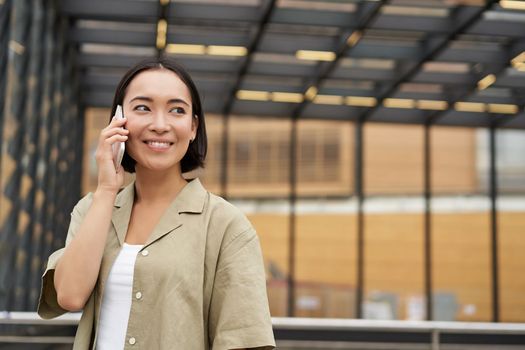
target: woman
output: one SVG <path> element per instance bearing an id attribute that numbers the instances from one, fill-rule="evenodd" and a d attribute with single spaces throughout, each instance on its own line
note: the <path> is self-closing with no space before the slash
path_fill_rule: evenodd
<path id="1" fill-rule="evenodd" d="M 65 247 L 51 255 L 43 279 L 38 312 L 44 318 L 52 318 L 69 311 L 84 310 L 75 339 L 74 349 L 190 349 L 244 349 L 250 348 L 273 349 L 274 343 L 266 293 L 264 269 L 258 239 L 248 220 L 235 207 L 204 189 L 197 178 L 187 182 L 181 174 L 203 165 L 207 146 L 204 115 L 197 90 L 189 75 L 175 63 L 165 58 L 145 60 L 129 70 L 118 85 L 112 107 L 113 114 L 118 104 L 123 106 L 125 119 L 113 119 L 100 135 L 96 156 L 98 167 L 98 185 L 96 190 L 80 200 L 73 210 Z M 137 173 L 135 181 L 123 189 L 123 169 L 114 169 L 112 144 L 125 141 L 126 149 L 122 164 L 124 170 Z"/>

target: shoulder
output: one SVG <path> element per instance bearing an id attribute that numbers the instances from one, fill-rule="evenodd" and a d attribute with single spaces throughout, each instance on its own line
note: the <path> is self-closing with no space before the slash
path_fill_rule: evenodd
<path id="1" fill-rule="evenodd" d="M 219 196 L 209 192 L 208 201 L 207 205 L 205 209 L 208 214 L 212 220 L 218 220 L 222 221 L 227 222 L 232 225 L 246 228 L 250 228 L 251 224 L 244 213 L 238 208 L 223 198 Z"/>
<path id="2" fill-rule="evenodd" d="M 209 221 L 209 229 L 213 231 L 219 231 L 214 233 L 223 235 L 223 244 L 236 239 L 243 237 L 248 239 L 255 235 L 255 232 L 252 225 L 244 213 L 238 208 L 223 198 L 212 193 L 209 193 L 208 202 L 205 208 L 206 215 Z"/>

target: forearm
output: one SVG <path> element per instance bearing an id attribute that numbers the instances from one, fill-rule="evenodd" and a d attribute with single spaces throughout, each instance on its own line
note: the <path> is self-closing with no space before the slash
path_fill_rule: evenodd
<path id="1" fill-rule="evenodd" d="M 97 280 L 103 253 L 111 220 L 115 194 L 111 192 L 106 192 L 96 191 L 93 196 L 93 200 L 74 238 L 67 246 L 55 270 L 54 281 L 56 291 L 59 305 L 65 309 L 70 311 L 82 309 L 93 289 Z"/>

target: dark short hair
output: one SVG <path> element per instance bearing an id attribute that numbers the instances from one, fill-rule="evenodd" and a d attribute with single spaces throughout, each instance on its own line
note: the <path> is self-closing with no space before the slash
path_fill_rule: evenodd
<path id="1" fill-rule="evenodd" d="M 159 58 L 150 58 L 142 60 L 127 71 L 120 81 L 114 95 L 110 118 L 115 114 L 117 105 L 122 105 L 127 88 L 133 79 L 140 73 L 148 70 L 163 69 L 167 69 L 175 73 L 187 87 L 190 93 L 192 101 L 192 118 L 197 115 L 198 121 L 198 126 L 195 139 L 190 143 L 187 151 L 181 161 L 181 172 L 185 173 L 200 167 L 204 167 L 204 163 L 207 151 L 207 138 L 205 124 L 205 120 L 200 98 L 198 91 L 193 81 L 187 71 L 172 59 L 165 57 Z M 123 158 L 122 163 L 124 170 L 130 173 L 134 173 L 136 162 L 126 151 Z"/>

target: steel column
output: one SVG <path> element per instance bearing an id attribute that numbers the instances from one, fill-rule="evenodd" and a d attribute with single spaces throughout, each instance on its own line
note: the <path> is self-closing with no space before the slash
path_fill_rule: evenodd
<path id="1" fill-rule="evenodd" d="M 424 290 L 426 305 L 426 320 L 433 320 L 433 305 L 432 282 L 432 250 L 431 201 L 432 196 L 431 179 L 432 163 L 431 140 L 431 128 L 429 124 L 425 124 L 424 129 L 424 207 L 424 260 Z"/>
<path id="2" fill-rule="evenodd" d="M 498 195 L 497 180 L 497 165 L 496 126 L 494 123 L 489 130 L 489 134 L 490 174 L 489 173 L 491 212 L 490 216 L 491 224 L 491 278 L 492 284 L 491 288 L 492 294 L 492 322 L 500 322 L 499 299 L 499 270 L 498 247 L 498 224 L 497 199 Z"/>
<path id="3" fill-rule="evenodd" d="M 357 201 L 357 270 L 356 293 L 356 303 L 355 308 L 357 313 L 355 317 L 359 319 L 363 318 L 363 309 L 362 307 L 364 299 L 363 295 L 364 291 L 365 254 L 364 250 L 365 244 L 364 234 L 365 230 L 363 207 L 364 201 L 364 163 L 363 159 L 364 155 L 363 128 L 363 122 L 359 121 L 355 123 L 355 194 Z"/>

